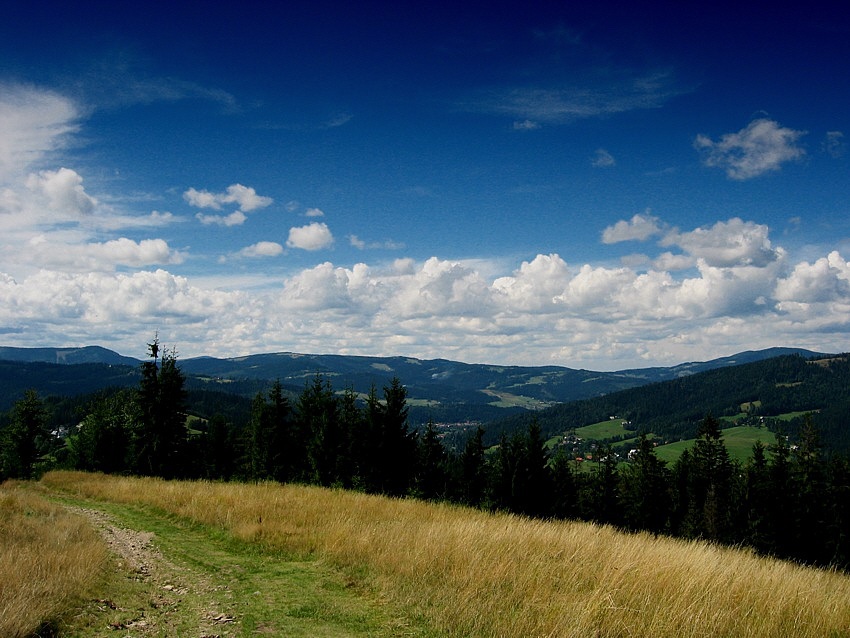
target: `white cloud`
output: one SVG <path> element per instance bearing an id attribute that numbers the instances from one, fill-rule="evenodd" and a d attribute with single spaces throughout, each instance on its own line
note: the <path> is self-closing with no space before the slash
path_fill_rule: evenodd
<path id="1" fill-rule="evenodd" d="M 780 344 L 793 344 L 818 350 L 841 351 L 850 348 L 850 264 L 836 251 L 813 262 L 800 262 L 786 271 L 781 258 L 762 265 L 712 265 L 700 257 L 684 277 L 654 267 L 644 272 L 586 264 L 573 268 L 557 254 L 534 256 L 507 275 L 485 276 L 485 271 L 499 272 L 496 264 L 429 259 L 423 262 L 403 258 L 385 266 L 358 265 L 342 267 L 326 262 L 290 275 L 281 288 L 257 287 L 251 292 L 222 292 L 222 281 L 201 286 L 162 270 L 129 274 L 95 271 L 76 274 L 42 270 L 19 282 L 0 274 L 0 329 L 20 332 L 22 345 L 30 339 L 59 344 L 101 342 L 133 355 L 139 347 L 139 336 L 158 330 L 186 356 L 214 353 L 221 356 L 278 350 L 443 357 L 491 363 L 553 363 L 595 369 L 633 367 L 643 359 L 650 364 L 682 362 Z M 90 253 L 109 253 L 104 261 L 146 259 L 145 246 L 119 243 L 91 247 Z M 275 253 L 282 248 L 270 243 L 251 246 L 256 254 Z M 162 246 L 150 245 L 149 255 L 167 255 Z M 73 257 L 81 264 L 86 255 Z"/>
<path id="2" fill-rule="evenodd" d="M 324 213 L 321 209 L 315 208 L 308 208 L 304 214 L 307 217 L 314 218 L 323 217 Z"/>
<path id="3" fill-rule="evenodd" d="M 64 147 L 68 141 L 70 134 L 78 130 L 79 110 L 71 100 L 54 92 L 34 87 L 5 83 L 0 83 L 0 183 L 7 181 L 12 174 L 20 175 L 30 168 L 41 163 L 48 154 Z"/>
<path id="4" fill-rule="evenodd" d="M 775 298 L 781 302 L 792 302 L 808 304 L 815 303 L 824 303 L 839 300 L 846 300 L 850 298 L 850 263 L 845 262 L 838 252 L 834 251 L 824 258 L 819 259 L 814 263 L 802 262 L 797 264 L 790 275 L 777 281 L 774 294 Z"/>
<path id="5" fill-rule="evenodd" d="M 723 168 L 730 179 L 743 180 L 754 178 L 765 173 L 779 170 L 782 164 L 803 157 L 806 151 L 796 144 L 805 132 L 783 127 L 773 120 L 762 118 L 753 121 L 745 128 L 736 133 L 724 134 L 717 143 L 704 135 L 698 135 L 694 142 L 694 147 L 704 153 L 704 162 L 707 166 Z"/>
<path id="6" fill-rule="evenodd" d="M 97 227 L 103 230 L 116 230 L 130 228 L 157 228 L 180 222 L 185 220 L 172 214 L 170 211 L 153 211 L 147 215 L 117 215 L 113 214 L 100 216 L 97 220 Z"/>
<path id="7" fill-rule="evenodd" d="M 86 193 L 82 184 L 83 178 L 75 171 L 63 167 L 56 171 L 43 171 L 36 175 L 30 175 L 26 182 L 27 187 L 31 190 L 46 196 L 50 208 L 55 211 L 73 215 L 87 215 L 93 212 L 98 201 Z"/>
<path id="8" fill-rule="evenodd" d="M 520 121 L 515 121 L 513 124 L 513 129 L 523 131 L 536 130 L 541 128 L 541 125 L 537 122 L 527 119 Z"/>
<path id="9" fill-rule="evenodd" d="M 284 250 L 283 246 L 279 243 L 267 241 L 262 241 L 242 249 L 239 253 L 241 256 L 250 258 L 261 257 L 272 257 L 281 255 Z"/>
<path id="10" fill-rule="evenodd" d="M 240 211 L 247 212 L 266 207 L 274 203 L 272 198 L 258 195 L 255 189 L 238 184 L 229 185 L 224 193 L 214 193 L 204 190 L 198 190 L 192 187 L 185 191 L 183 197 L 190 205 L 200 208 L 209 208 L 220 211 L 225 204 L 237 204 Z"/>
<path id="11" fill-rule="evenodd" d="M 206 215 L 202 213 L 196 213 L 195 217 L 204 225 L 218 225 L 228 227 L 240 225 L 244 224 L 247 218 L 245 214 L 240 209 L 228 215 Z"/>
<path id="12" fill-rule="evenodd" d="M 314 222 L 305 226 L 290 228 L 287 242 L 287 246 L 291 248 L 297 248 L 310 251 L 319 250 L 331 246 L 334 240 L 331 231 L 325 223 Z"/>
<path id="13" fill-rule="evenodd" d="M 689 232 L 670 231 L 661 243 L 666 246 L 677 245 L 694 258 L 703 259 L 709 266 L 726 267 L 741 265 L 765 266 L 782 257 L 782 250 L 774 250 L 768 237 L 769 231 L 768 226 L 745 221 L 734 217 L 726 222 L 718 222 L 708 228 L 698 228 Z"/>
<path id="14" fill-rule="evenodd" d="M 163 239 L 145 239 L 137 242 L 124 237 L 99 243 L 77 243 L 58 242 L 47 236 L 41 235 L 33 238 L 28 242 L 24 252 L 26 259 L 43 268 L 80 272 L 113 270 L 117 266 L 126 266 L 136 268 L 157 265 L 180 264 L 185 257 L 180 252 L 172 250 Z"/>
<path id="15" fill-rule="evenodd" d="M 647 210 L 647 214 L 636 214 L 629 221 L 621 220 L 612 226 L 605 228 L 602 234 L 602 241 L 606 244 L 612 244 L 627 241 L 644 241 L 653 236 L 660 234 L 663 230 L 663 226 L 658 218 L 651 215 Z"/>
<path id="16" fill-rule="evenodd" d="M 555 312 L 555 298 L 564 292 L 570 280 L 570 271 L 565 261 L 555 253 L 548 255 L 538 255 L 530 262 L 524 261 L 519 268 L 510 276 L 498 278 L 493 282 L 493 289 L 515 310 L 527 311 L 531 310 Z"/>
<path id="17" fill-rule="evenodd" d="M 596 150 L 594 156 L 591 161 L 592 167 L 603 168 L 608 168 L 616 165 L 616 161 L 612 155 L 606 150 L 601 148 Z"/>
<path id="18" fill-rule="evenodd" d="M 692 257 L 686 255 L 676 254 L 669 252 L 664 252 L 657 257 L 653 262 L 653 268 L 657 271 L 678 271 L 687 269 L 695 266 L 696 260 Z"/>

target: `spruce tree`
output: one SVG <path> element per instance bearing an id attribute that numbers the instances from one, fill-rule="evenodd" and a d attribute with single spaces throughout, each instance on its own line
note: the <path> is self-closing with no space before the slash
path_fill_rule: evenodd
<path id="1" fill-rule="evenodd" d="M 461 485 L 460 489 L 461 501 L 468 505 L 476 507 L 482 503 L 487 485 L 487 470 L 483 443 L 484 429 L 479 425 L 473 435 L 467 441 L 462 452 L 460 461 L 461 469 Z"/>
<path id="2" fill-rule="evenodd" d="M 38 454 L 39 442 L 47 437 L 46 427 L 47 415 L 43 402 L 35 390 L 27 390 L 22 398 L 15 403 L 12 410 L 10 423 L 0 434 L 0 479 L 7 478 L 29 479 L 33 477 Z"/>
<path id="3" fill-rule="evenodd" d="M 340 480 L 341 455 L 344 449 L 342 434 L 339 425 L 338 403 L 330 383 L 317 374 L 312 384 L 306 386 L 298 400 L 296 410 L 300 433 L 305 437 L 307 456 L 309 463 L 309 480 L 325 486 L 332 485 Z"/>
<path id="4" fill-rule="evenodd" d="M 652 443 L 643 432 L 638 438 L 637 447 L 631 460 L 622 473 L 621 487 L 624 524 L 632 530 L 647 530 L 656 534 L 666 531 L 673 504 L 671 489 L 671 473 L 666 467 L 666 463 L 658 458 Z"/>
<path id="5" fill-rule="evenodd" d="M 699 537 L 722 542 L 732 541 L 732 527 L 735 491 L 733 484 L 733 466 L 724 442 L 719 422 L 709 414 L 701 423 L 698 429 L 696 441 L 692 449 L 690 479 L 688 487 L 689 509 L 686 532 L 688 536 Z"/>
<path id="6" fill-rule="evenodd" d="M 164 351 L 160 360 L 160 348 L 158 338 L 148 345 L 150 360 L 142 363 L 142 378 L 136 394 L 136 402 L 138 406 L 138 418 L 132 432 L 132 468 L 140 474 L 173 478 L 184 475 L 184 456 L 186 448 L 187 432 L 185 423 L 186 395 L 183 376 L 177 364 L 176 350 Z"/>
<path id="7" fill-rule="evenodd" d="M 420 498 L 432 500 L 446 497 L 448 476 L 447 469 L 447 455 L 433 421 L 429 419 L 423 434 L 419 439 L 418 454 L 418 469 L 416 479 L 416 493 Z"/>

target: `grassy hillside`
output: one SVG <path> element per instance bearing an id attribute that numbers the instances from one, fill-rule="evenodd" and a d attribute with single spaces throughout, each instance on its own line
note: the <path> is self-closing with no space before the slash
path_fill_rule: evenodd
<path id="1" fill-rule="evenodd" d="M 41 498 L 13 482 L 6 482 L 0 488 L 0 636 L 7 638 L 24 638 L 35 635 L 54 635 L 48 631 L 63 616 L 84 603 L 102 584 L 107 566 L 107 547 L 83 518 Z"/>
<path id="2" fill-rule="evenodd" d="M 811 361 L 799 356 L 785 356 L 732 367 L 708 371 L 674 380 L 612 393 L 605 396 L 562 404 L 530 415 L 516 415 L 488 425 L 488 444 L 496 443 L 500 432 L 524 431 L 532 417 L 536 419 L 547 436 L 554 436 L 574 429 L 578 432 L 589 424 L 608 423 L 610 415 L 628 419 L 636 432 L 654 433 L 657 437 L 670 442 L 694 438 L 699 423 L 708 413 L 722 420 L 750 417 L 780 418 L 787 421 L 807 412 L 817 412 L 815 421 L 822 434 L 824 444 L 837 451 L 850 451 L 850 424 L 847 420 L 850 382 L 850 358 L 843 356 Z"/>
<path id="3" fill-rule="evenodd" d="M 432 626 L 437 635 L 452 636 L 810 636 L 845 636 L 850 623 L 850 577 L 759 557 L 743 551 L 640 534 L 626 535 L 605 527 L 567 522 L 545 522 L 406 500 L 396 500 L 362 494 L 299 486 L 186 483 L 51 472 L 42 483 L 53 490 L 89 499 L 153 507 L 255 544 L 272 560 L 282 555 L 310 555 L 342 572 L 352 588 L 376 593 L 388 605 Z"/>

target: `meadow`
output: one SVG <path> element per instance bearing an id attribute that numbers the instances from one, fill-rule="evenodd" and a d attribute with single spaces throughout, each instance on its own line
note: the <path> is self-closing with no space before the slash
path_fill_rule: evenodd
<path id="1" fill-rule="evenodd" d="M 608 527 L 584 523 L 534 520 L 453 506 L 298 485 L 178 482 L 53 471 L 41 480 L 49 490 L 80 499 L 145 506 L 222 531 L 274 555 L 307 555 L 342 572 L 358 591 L 367 591 L 434 628 L 436 636 L 649 636 L 658 637 L 761 636 L 850 636 L 850 578 L 844 574 L 759 557 L 747 551 L 642 534 L 625 534 Z"/>
<path id="2" fill-rule="evenodd" d="M 31 492 L 23 483 L 6 482 L 0 490 L 0 636 L 7 638 L 22 638 L 35 635 L 48 635 L 63 616 L 78 606 L 102 584 L 107 563 L 106 545 L 85 519 Z"/>

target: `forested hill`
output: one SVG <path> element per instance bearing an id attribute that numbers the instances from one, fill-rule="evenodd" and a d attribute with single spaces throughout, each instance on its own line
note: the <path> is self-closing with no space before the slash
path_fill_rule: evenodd
<path id="1" fill-rule="evenodd" d="M 789 355 L 701 373 L 673 380 L 620 391 L 605 396 L 562 404 L 530 415 L 513 416 L 492 423 L 488 428 L 488 441 L 494 442 L 501 432 L 523 431 L 532 417 L 536 419 L 545 434 L 552 436 L 615 416 L 626 419 L 635 432 L 651 432 L 667 441 L 694 438 L 699 422 L 708 414 L 718 417 L 741 415 L 756 419 L 798 412 L 812 412 L 825 444 L 836 449 L 850 452 L 850 354 L 811 359 L 796 355 Z"/>
<path id="2" fill-rule="evenodd" d="M 278 379 L 286 389 L 297 393 L 318 374 L 325 376 L 339 391 L 350 388 L 365 396 L 373 385 L 379 390 L 397 377 L 407 388 L 412 423 L 419 424 L 430 419 L 447 422 L 496 420 L 506 415 L 542 409 L 559 403 L 603 395 L 655 382 L 678 378 L 711 369 L 732 367 L 751 361 L 792 353 L 814 356 L 813 352 L 788 348 L 775 349 L 747 352 L 706 362 L 691 362 L 674 366 L 607 372 L 579 370 L 556 366 L 529 367 L 470 364 L 442 359 L 424 360 L 407 357 L 374 357 L 285 353 L 261 354 L 225 359 L 206 357 L 181 359 L 179 363 L 191 389 L 201 384 L 210 389 L 249 396 Z M 68 396 L 92 391 L 108 386 L 126 386 L 136 383 L 140 361 L 96 346 L 81 348 L 22 348 L 0 347 L 0 410 L 7 409 L 27 388 L 35 388 L 44 395 Z M 70 371 L 65 364 L 76 364 Z M 97 369 L 98 363 L 110 366 Z"/>

